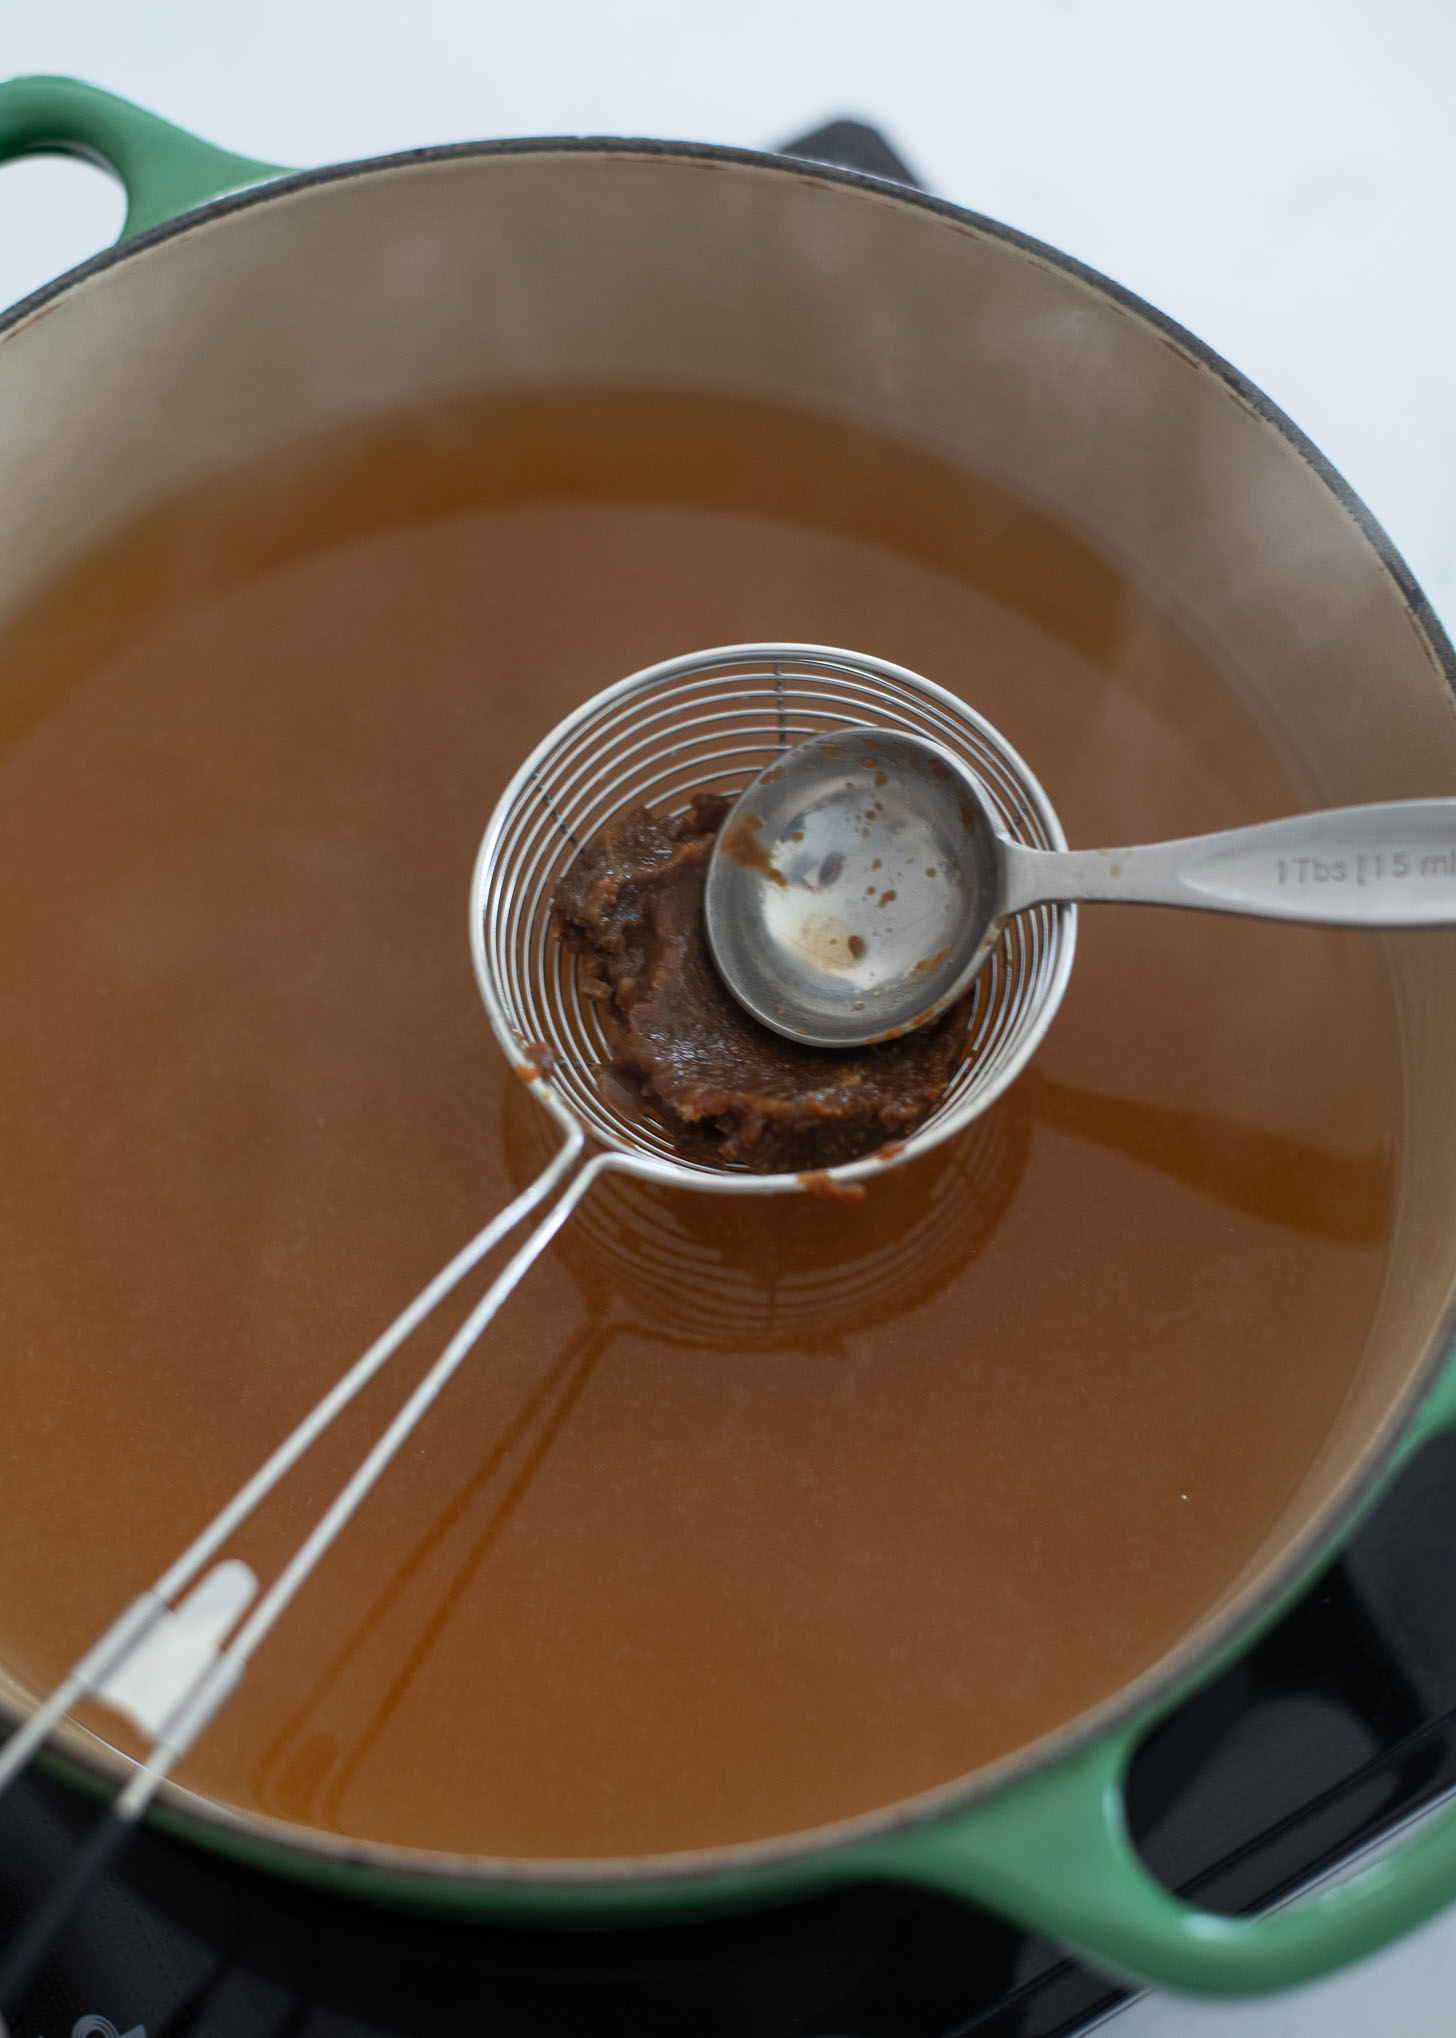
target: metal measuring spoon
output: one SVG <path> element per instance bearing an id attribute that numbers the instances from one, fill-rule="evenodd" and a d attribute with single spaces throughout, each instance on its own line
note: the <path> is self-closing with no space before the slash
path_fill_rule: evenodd
<path id="1" fill-rule="evenodd" d="M 725 984 L 756 1019 L 790 1039 L 827 1047 L 861 1046 L 926 1024 L 964 993 L 994 948 L 1005 918 L 1041 904 L 1102 901 L 1178 906 L 1305 922 L 1385 928 L 1456 925 L 1456 799 L 1430 799 L 1328 810 L 1214 834 L 1128 848 L 1049 851 L 1010 840 L 981 781 L 950 752 L 922 738 L 884 729 L 846 728 L 821 733 L 785 752 L 746 789 L 718 833 L 704 894 L 708 941 Z"/>

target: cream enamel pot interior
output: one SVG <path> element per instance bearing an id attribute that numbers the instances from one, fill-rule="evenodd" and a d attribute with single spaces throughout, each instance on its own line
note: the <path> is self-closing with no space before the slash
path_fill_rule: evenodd
<path id="1" fill-rule="evenodd" d="M 638 142 L 536 141 L 444 149 L 296 175 L 221 153 L 106 95 L 62 80 L 18 80 L 0 89 L 0 155 L 64 149 L 109 162 L 128 186 L 124 242 L 11 312 L 0 328 L 0 619 L 11 615 L 106 538 L 193 484 L 309 435 L 425 401 L 527 383 L 623 383 L 731 391 L 860 423 L 997 481 L 1051 514 L 1156 593 L 1248 689 L 1298 760 L 1310 803 L 1331 806 L 1456 792 L 1455 660 L 1423 600 L 1378 530 L 1300 435 L 1228 367 L 1151 309 L 1056 253 L 959 209 L 863 177 L 746 152 Z M 1456 1316 L 1455 936 L 1430 935 L 1388 947 L 1402 1041 L 1404 1098 L 1396 1220 L 1378 1318 L 1359 1378 L 1282 1519 L 1194 1633 L 1114 1702 L 987 1772 L 842 1827 L 699 1855 L 570 1868 L 410 1854 L 240 1817 L 171 1789 L 159 1815 L 197 1839 L 292 1873 L 386 1898 L 504 1915 L 613 1922 L 778 1901 L 866 1877 L 910 1880 L 977 1899 L 1123 1972 L 1176 1986 L 1231 1991 L 1291 1983 L 1366 1952 L 1456 1898 L 1456 1820 L 1450 1815 L 1348 1884 L 1266 1918 L 1240 1922 L 1194 1912 L 1154 1885 L 1126 1839 L 1119 1786 L 1134 1747 L 1158 1717 L 1249 1642 L 1328 1555 L 1378 1488 L 1425 1438 L 1456 1421 L 1456 1376 L 1447 1367 Z M 62 1743 L 73 1766 L 114 1779 L 116 1762 L 76 1729 Z"/>

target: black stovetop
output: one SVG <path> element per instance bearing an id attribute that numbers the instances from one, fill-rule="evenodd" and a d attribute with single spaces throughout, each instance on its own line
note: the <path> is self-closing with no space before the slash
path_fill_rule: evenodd
<path id="1" fill-rule="evenodd" d="M 412 1917 L 289 1885 L 143 1828 L 93 1893 L 10 2018 L 14 2038 L 430 2038 L 466 2032 L 485 2038 L 1067 2038 L 1116 2004 L 1121 1991 L 1050 1945 L 954 1900 L 876 1884 L 728 1920 L 614 1931 L 515 1928 Z M 1130 1776 L 1129 1821 L 1150 1865 L 1172 1886 L 1217 1910 L 1255 1909 L 1326 1871 L 1456 1784 L 1456 1636 L 1447 1582 L 1456 1570 L 1456 1440 L 1440 1440 L 1422 1453 L 1346 1550 L 1271 1634 L 1149 1737 Z M 91 1801 L 33 1772 L 0 1805 L 0 1942 L 64 1870 L 96 1815 Z M 880 135 L 854 122 L 837 122 L 789 146 L 790 151 L 913 182 Z"/>

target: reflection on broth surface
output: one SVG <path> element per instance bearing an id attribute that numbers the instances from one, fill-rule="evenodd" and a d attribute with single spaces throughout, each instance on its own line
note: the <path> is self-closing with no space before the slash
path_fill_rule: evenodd
<path id="1" fill-rule="evenodd" d="M 1 635 L 0 854 L 23 878 L 0 897 L 1 1366 L 10 1414 L 0 1444 L 11 1531 L 0 1551 L 0 1647 L 16 1673 L 38 1687 L 178 1548 L 417 1287 L 539 1164 L 551 1131 L 496 1051 L 475 992 L 461 919 L 478 835 L 510 770 L 568 707 L 630 669 L 698 645 L 772 638 L 856 645 L 960 689 L 1028 756 L 1075 841 L 1153 839 L 1266 818 L 1303 800 L 1240 698 L 1134 587 L 1053 526 L 986 485 L 843 427 L 719 398 L 583 391 L 499 397 L 359 428 L 206 488 L 115 542 Z M 1383 1264 L 1396 1072 L 1377 953 L 1349 934 L 1106 907 L 1084 921 L 1068 999 L 1034 1068 L 962 1139 L 888 1176 L 862 1204 L 698 1198 L 619 1181 L 593 1194 L 298 1602 L 182 1774 L 218 1800 L 361 1836 L 478 1853 L 595 1857 L 752 1839 L 864 1811 L 961 1774 L 1076 1715 L 1156 1660 L 1240 1570 L 1307 1467 L 1358 1363 Z M 363 1399 L 235 1548 L 273 1569 L 468 1304 L 460 1302 Z"/>

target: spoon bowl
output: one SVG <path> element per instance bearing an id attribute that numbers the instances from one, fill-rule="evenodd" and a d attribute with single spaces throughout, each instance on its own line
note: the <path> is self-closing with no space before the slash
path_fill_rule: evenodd
<path id="1" fill-rule="evenodd" d="M 782 754 L 740 797 L 715 846 L 705 892 L 705 928 L 718 969 L 739 1000 L 761 1023 L 789 1038 L 824 1047 L 844 1047 L 888 1039 L 929 1022 L 963 994 L 995 944 L 1005 853 L 982 787 L 970 769 L 939 744 L 905 732 L 866 727 L 824 731 Z"/>

